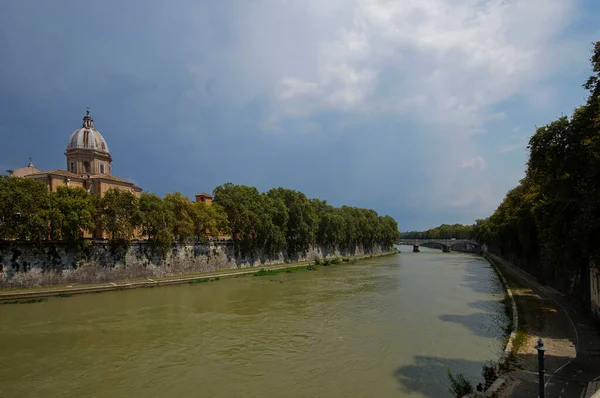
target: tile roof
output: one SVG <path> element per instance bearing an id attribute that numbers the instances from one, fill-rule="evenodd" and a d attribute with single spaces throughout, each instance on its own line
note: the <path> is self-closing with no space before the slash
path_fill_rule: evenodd
<path id="1" fill-rule="evenodd" d="M 85 179 L 85 177 L 77 174 L 62 170 L 48 170 L 50 171 L 45 171 L 37 173 L 31 174 L 28 176 L 35 176 L 52 175 L 56 175 L 73 178 L 84 179 Z"/>
<path id="2" fill-rule="evenodd" d="M 119 178 L 108 174 L 95 174 L 97 175 L 92 175 L 91 174 L 90 179 L 100 179 L 113 181 L 117 182 L 126 183 L 132 185 L 133 185 L 133 183 L 124 179 Z"/>
<path id="3" fill-rule="evenodd" d="M 88 179 L 93 180 L 105 180 L 129 185 L 137 189 L 142 190 L 131 182 L 108 174 L 100 174 L 92 175 L 84 174 L 82 175 L 63 170 L 51 170 L 37 173 L 29 174 L 28 177 L 36 177 L 49 175 L 66 177 L 71 178 L 82 180 Z"/>

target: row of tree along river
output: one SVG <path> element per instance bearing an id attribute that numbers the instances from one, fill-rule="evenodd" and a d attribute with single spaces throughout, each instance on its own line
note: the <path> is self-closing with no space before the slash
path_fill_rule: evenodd
<path id="1" fill-rule="evenodd" d="M 147 239 L 157 249 L 165 253 L 176 242 L 206 242 L 211 237 L 230 235 L 239 255 L 265 254 L 269 255 L 285 250 L 288 258 L 305 251 L 313 245 L 329 248 L 354 248 L 358 246 L 368 251 L 377 246 L 390 248 L 399 238 L 398 225 L 392 217 L 378 215 L 374 210 L 345 206 L 337 208 L 320 199 L 310 199 L 300 192 L 279 187 L 262 193 L 255 188 L 227 183 L 214 190 L 214 203 L 210 206 L 200 202 L 195 203 L 179 193 L 168 194 L 163 198 L 151 193 L 142 193 L 139 198 L 127 191 L 111 189 L 101 198 L 90 194 L 82 188 L 59 187 L 56 192 L 49 192 L 42 182 L 25 178 L 0 176 L 0 240 L 21 240 L 36 245 L 49 241 L 63 241 L 75 247 L 83 245 L 86 231 L 101 231 L 115 242 L 126 243 L 136 236 Z"/>

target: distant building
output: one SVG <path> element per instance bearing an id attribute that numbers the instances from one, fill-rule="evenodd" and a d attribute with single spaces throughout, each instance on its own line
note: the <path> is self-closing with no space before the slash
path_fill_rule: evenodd
<path id="1" fill-rule="evenodd" d="M 204 193 L 202 193 L 195 195 L 196 202 L 200 202 L 204 203 L 208 206 L 211 206 L 213 197 L 209 194 L 202 192 Z"/>
<path id="2" fill-rule="evenodd" d="M 7 171 L 11 176 L 30 178 L 42 181 L 47 185 L 49 190 L 53 193 L 59 186 L 81 187 L 94 195 L 102 197 L 109 189 L 114 188 L 129 191 L 138 197 L 142 189 L 131 182 L 111 175 L 111 166 L 112 160 L 107 143 L 99 131 L 95 129 L 94 122 L 88 110 L 83 118 L 82 127 L 73 132 L 67 144 L 65 155 L 66 159 L 66 170 L 57 170 L 43 171 L 36 168 L 31 161 L 26 167 Z"/>

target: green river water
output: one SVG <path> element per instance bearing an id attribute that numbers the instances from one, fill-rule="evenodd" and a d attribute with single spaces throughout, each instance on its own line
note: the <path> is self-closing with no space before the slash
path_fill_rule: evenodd
<path id="1" fill-rule="evenodd" d="M 450 397 L 446 369 L 463 373 L 476 383 L 480 381 L 481 366 L 489 360 L 497 360 L 502 352 L 503 329 L 508 321 L 500 301 L 503 297 L 502 287 L 489 264 L 479 256 L 422 248 L 422 253 L 411 253 L 409 247 L 402 247 L 403 254 L 307 271 L 258 277 L 248 276 L 201 284 L 142 289 L 50 299 L 41 303 L 0 305 L 0 397 L 340 397 Z"/>

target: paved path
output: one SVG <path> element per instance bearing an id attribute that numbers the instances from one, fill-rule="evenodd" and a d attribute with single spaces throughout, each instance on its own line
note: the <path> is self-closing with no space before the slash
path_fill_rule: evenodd
<path id="1" fill-rule="evenodd" d="M 567 346 L 571 340 L 575 345 L 576 355 L 559 357 L 554 365 L 547 367 L 549 371 L 546 376 L 546 398 L 572 398 L 589 397 L 593 395 L 597 380 L 600 380 L 600 337 L 590 323 L 588 318 L 581 307 L 571 299 L 550 287 L 539 283 L 534 277 L 515 267 L 496 256 L 490 256 L 502 264 L 503 272 L 508 271 L 513 277 L 517 277 L 522 284 L 530 288 L 539 299 L 547 302 L 551 300 L 557 310 L 561 310 L 569 321 L 567 325 L 548 325 L 546 328 L 551 330 L 562 338 L 557 340 Z M 531 394 L 537 384 L 534 369 L 515 370 L 512 379 L 520 381 L 512 388 L 508 387 L 507 392 L 502 396 L 513 397 L 538 396 Z M 552 360 L 552 353 L 549 348 L 548 355 L 548 361 Z M 565 341 L 564 336 L 570 336 Z"/>
<path id="2" fill-rule="evenodd" d="M 588 384 L 592 389 L 596 379 L 600 380 L 600 338 L 577 303 L 573 302 L 570 298 L 547 286 L 539 286 L 565 311 L 573 323 L 577 336 L 576 348 L 577 356 L 547 380 L 547 398 L 556 397 L 561 398 L 591 396 L 592 391 L 587 391 Z"/>

